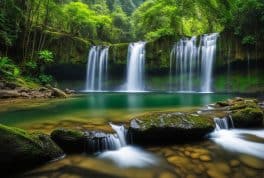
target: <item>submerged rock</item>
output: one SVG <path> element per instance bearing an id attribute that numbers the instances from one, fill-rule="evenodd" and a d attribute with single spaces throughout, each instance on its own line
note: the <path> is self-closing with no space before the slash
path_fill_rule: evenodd
<path id="1" fill-rule="evenodd" d="M 191 114 L 174 112 L 167 112 L 163 113 L 156 113 L 146 114 L 132 119 L 130 125 L 129 130 L 129 134 L 132 138 L 132 142 L 138 144 L 158 144 L 183 142 L 202 139 L 203 137 L 214 129 L 214 125 L 212 121 L 206 117 L 200 116 L 195 114 Z"/>
<path id="2" fill-rule="evenodd" d="M 14 170 L 16 171 L 26 169 L 37 165 L 38 164 L 53 160 L 58 158 L 64 155 L 63 151 L 51 140 L 49 136 L 41 133 L 29 133 L 21 129 L 9 127 L 0 124 L 0 165 L 0 169 L 1 173 L 6 173 L 10 174 L 10 171 Z"/>

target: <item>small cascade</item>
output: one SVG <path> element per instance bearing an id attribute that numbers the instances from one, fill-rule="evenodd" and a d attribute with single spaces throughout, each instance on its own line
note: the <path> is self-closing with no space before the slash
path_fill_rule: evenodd
<path id="1" fill-rule="evenodd" d="M 216 48 L 216 44 L 218 36 L 218 33 L 214 33 L 210 34 L 206 34 L 200 37 L 198 46 L 197 41 L 196 37 L 182 39 L 173 46 L 170 57 L 170 81 L 176 86 L 171 86 L 171 90 L 183 91 L 188 92 L 196 91 L 205 92 L 211 92 L 212 77 L 213 69 L 213 65 L 215 57 Z"/>
<path id="2" fill-rule="evenodd" d="M 228 130 L 229 129 L 234 128 L 234 124 L 231 116 L 227 116 L 229 117 L 219 118 L 214 118 L 214 121 L 216 126 L 215 130 L 218 131 L 224 129 Z"/>
<path id="3" fill-rule="evenodd" d="M 131 92 L 144 91 L 144 74 L 145 54 L 145 46 L 146 42 L 138 42 L 136 43 L 130 43 L 129 48 L 128 46 L 127 69 L 127 77 L 126 90 Z"/>
<path id="4" fill-rule="evenodd" d="M 111 134 L 107 134 L 102 132 L 87 132 L 87 139 L 86 152 L 90 152 L 94 153 L 97 152 L 101 152 L 109 150 L 117 150 L 127 145 L 126 138 L 127 132 L 126 128 L 122 125 L 115 125 L 110 123 L 110 125 L 116 133 Z"/>
<path id="5" fill-rule="evenodd" d="M 122 147 L 127 145 L 126 136 L 127 136 L 127 132 L 126 128 L 122 125 L 121 126 L 115 125 L 111 123 L 110 124 L 110 125 L 112 128 L 116 133 L 118 137 L 120 144 Z"/>
<path id="6" fill-rule="evenodd" d="M 90 50 L 89 52 L 87 66 L 86 85 L 85 90 L 88 91 L 102 91 L 104 90 L 104 86 L 103 85 L 107 78 L 108 57 L 108 55 L 109 47 L 95 46 L 93 46 Z"/>

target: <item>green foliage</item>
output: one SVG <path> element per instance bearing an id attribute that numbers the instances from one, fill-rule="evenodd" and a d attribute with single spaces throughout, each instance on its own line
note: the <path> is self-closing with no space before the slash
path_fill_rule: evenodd
<path id="1" fill-rule="evenodd" d="M 43 61 L 45 63 L 49 63 L 53 62 L 53 57 L 54 59 L 53 54 L 51 51 L 47 50 L 43 50 L 38 52 L 39 59 Z"/>
<path id="2" fill-rule="evenodd" d="M 20 75 L 20 71 L 18 67 L 14 64 L 12 60 L 7 57 L 0 57 L 0 73 L 3 73 L 3 75 L 10 79 L 13 79 Z"/>
<path id="3" fill-rule="evenodd" d="M 234 1 L 233 6 L 231 10 L 232 14 L 231 18 L 228 19 L 226 23 L 226 29 L 228 29 L 238 36 L 242 38 L 242 44 L 247 45 L 256 45 L 258 41 L 263 41 L 264 39 L 264 1 L 262 0 L 248 0 L 246 1 L 242 0 L 241 0 Z"/>
<path id="4" fill-rule="evenodd" d="M 49 84 L 53 81 L 53 77 L 50 75 L 40 74 L 38 78 L 39 82 L 44 85 Z"/>
<path id="5" fill-rule="evenodd" d="M 242 39 L 242 44 L 245 45 L 254 45 L 256 42 L 255 37 L 250 35 L 246 36 Z"/>

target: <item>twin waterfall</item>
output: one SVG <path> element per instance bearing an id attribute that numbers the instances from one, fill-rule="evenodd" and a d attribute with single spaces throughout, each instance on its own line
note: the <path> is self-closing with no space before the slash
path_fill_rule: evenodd
<path id="1" fill-rule="evenodd" d="M 108 47 L 94 46 L 90 49 L 89 53 L 87 66 L 86 85 L 86 91 L 103 91 L 103 85 L 107 78 L 108 58 L 108 53 L 109 49 Z"/>
<path id="2" fill-rule="evenodd" d="M 191 92 L 203 92 L 208 93 L 212 92 L 212 81 L 213 65 L 216 53 L 216 46 L 218 35 L 218 33 L 204 34 L 199 38 L 195 37 L 189 38 L 184 38 L 178 41 L 173 47 L 170 56 L 170 91 Z M 146 42 L 137 42 L 135 43 L 130 43 L 128 48 L 126 78 L 126 81 L 122 91 L 131 92 L 136 92 L 145 91 L 145 48 Z M 106 91 L 107 89 L 106 85 L 108 72 L 108 55 L 109 47 L 93 46 L 90 50 L 87 64 L 86 91 Z"/>
<path id="3" fill-rule="evenodd" d="M 216 45 L 218 34 L 214 33 L 207 35 L 207 34 L 200 37 L 199 43 L 196 37 L 182 39 L 175 44 L 171 52 L 170 63 L 170 79 L 171 91 L 179 91 L 190 92 L 194 91 L 199 92 L 212 92 L 211 86 L 212 82 L 212 78 L 213 64 L 215 56 L 216 50 Z"/>

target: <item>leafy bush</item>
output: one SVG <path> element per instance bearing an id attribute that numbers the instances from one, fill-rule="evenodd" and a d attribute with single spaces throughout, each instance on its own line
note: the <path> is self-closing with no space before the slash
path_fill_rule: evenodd
<path id="1" fill-rule="evenodd" d="M 54 57 L 52 52 L 48 50 L 43 50 L 38 52 L 38 57 L 40 60 L 42 62 L 46 64 L 54 62 L 53 61 L 53 59 Z"/>
<path id="2" fill-rule="evenodd" d="M 53 77 L 50 75 L 41 74 L 41 76 L 40 74 L 38 78 L 40 83 L 44 85 L 46 84 L 50 84 L 53 80 Z"/>
<path id="3" fill-rule="evenodd" d="M 20 69 L 14 64 L 12 60 L 7 57 L 0 57 L 0 68 L 1 74 L 2 72 L 4 76 L 11 79 L 14 78 L 15 78 L 20 75 Z"/>
<path id="4" fill-rule="evenodd" d="M 254 45 L 256 42 L 255 38 L 253 36 L 249 35 L 247 36 L 245 36 L 242 40 L 242 44 L 245 45 Z"/>

